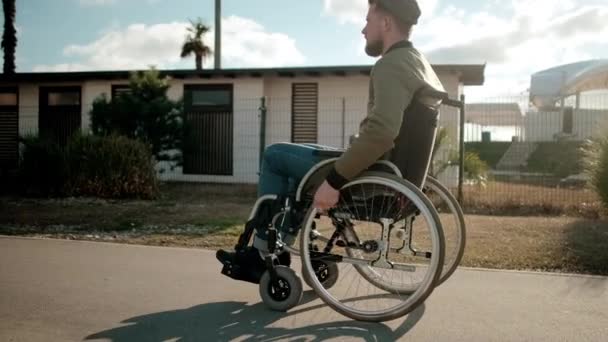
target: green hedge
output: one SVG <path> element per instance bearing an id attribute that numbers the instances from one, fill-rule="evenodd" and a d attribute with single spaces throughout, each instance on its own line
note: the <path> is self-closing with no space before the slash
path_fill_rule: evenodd
<path id="1" fill-rule="evenodd" d="M 558 142 L 539 142 L 537 149 L 529 156 L 527 171 L 531 172 L 550 173 L 558 177 L 565 177 L 569 175 L 578 174 L 583 171 L 583 155 L 581 151 L 582 142 L 568 141 L 562 141 Z"/>
<path id="2" fill-rule="evenodd" d="M 465 144 L 465 151 L 474 153 L 478 155 L 479 159 L 487 164 L 490 168 L 495 169 L 497 164 L 510 146 L 512 142 L 470 142 Z"/>
<path id="3" fill-rule="evenodd" d="M 102 137 L 88 135 L 73 137 L 65 147 L 34 137 L 23 139 L 24 148 L 21 156 L 19 174 L 20 182 L 26 195 L 45 196 L 91 196 L 105 198 L 141 198 L 146 199 L 155 198 L 158 193 L 158 185 L 152 155 L 149 147 L 137 141 L 119 136 Z"/>
<path id="4" fill-rule="evenodd" d="M 558 177 L 565 177 L 569 175 L 581 173 L 583 171 L 582 164 L 581 142 L 567 141 L 560 141 L 558 142 L 539 142 L 536 150 L 529 156 L 527 169 L 521 171 L 555 174 L 554 175 Z M 487 164 L 491 168 L 495 169 L 497 164 L 511 145 L 511 142 L 471 142 L 465 144 L 465 151 L 478 154 L 479 158 Z"/>

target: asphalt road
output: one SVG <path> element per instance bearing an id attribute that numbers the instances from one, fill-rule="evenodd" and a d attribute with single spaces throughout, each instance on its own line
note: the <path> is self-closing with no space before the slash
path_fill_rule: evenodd
<path id="1" fill-rule="evenodd" d="M 286 314 L 268 311 L 260 300 L 257 285 L 234 281 L 220 274 L 220 265 L 215 259 L 213 251 L 190 249 L 151 247 L 101 243 L 0 237 L 0 341 L 246 341 L 320 341 L 331 340 L 394 341 L 608 341 L 608 278 L 499 271 L 460 269 L 413 313 L 400 319 L 379 324 L 355 322 L 327 308 L 306 286 L 303 303 Z"/>

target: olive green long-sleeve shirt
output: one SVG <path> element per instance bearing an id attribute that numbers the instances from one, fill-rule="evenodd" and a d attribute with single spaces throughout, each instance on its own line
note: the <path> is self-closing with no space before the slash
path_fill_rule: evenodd
<path id="1" fill-rule="evenodd" d="M 394 45 L 372 68 L 371 74 L 367 115 L 360 124 L 359 136 L 336 162 L 332 173 L 336 173 L 344 180 L 350 180 L 366 169 L 392 149 L 401 128 L 404 112 L 420 89 L 427 87 L 440 91 L 445 90 L 427 59 L 408 42 L 401 42 Z M 437 105 L 438 100 L 429 98 L 417 98 L 423 103 L 430 106 Z"/>

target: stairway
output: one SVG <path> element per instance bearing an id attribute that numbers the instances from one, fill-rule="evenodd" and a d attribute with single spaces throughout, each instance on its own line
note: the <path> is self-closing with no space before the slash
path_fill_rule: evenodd
<path id="1" fill-rule="evenodd" d="M 526 166 L 527 161 L 530 156 L 536 149 L 538 145 L 534 143 L 528 142 L 513 142 L 497 164 L 497 170 L 504 170 L 517 171 Z"/>

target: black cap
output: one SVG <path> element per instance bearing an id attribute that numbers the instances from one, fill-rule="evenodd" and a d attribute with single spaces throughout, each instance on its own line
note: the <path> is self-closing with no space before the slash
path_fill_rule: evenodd
<path id="1" fill-rule="evenodd" d="M 377 2 L 380 6 L 384 8 L 398 19 L 404 23 L 414 25 L 418 23 L 418 20 L 421 14 L 421 11 L 418 4 L 416 0 L 377 0 Z"/>

